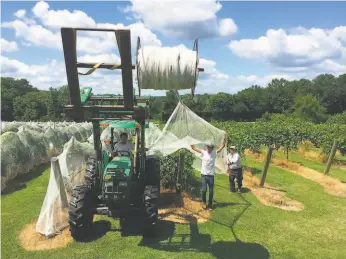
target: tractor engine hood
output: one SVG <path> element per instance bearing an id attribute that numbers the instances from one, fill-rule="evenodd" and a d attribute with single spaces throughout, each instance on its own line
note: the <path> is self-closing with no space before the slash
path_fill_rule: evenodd
<path id="1" fill-rule="evenodd" d="M 125 176 L 129 177 L 131 171 L 132 163 L 131 158 L 129 157 L 124 156 L 122 157 L 114 157 L 111 162 L 109 162 L 106 168 L 106 170 L 104 170 L 104 174 L 107 175 L 112 175 L 112 174 L 116 175 L 121 174 Z"/>

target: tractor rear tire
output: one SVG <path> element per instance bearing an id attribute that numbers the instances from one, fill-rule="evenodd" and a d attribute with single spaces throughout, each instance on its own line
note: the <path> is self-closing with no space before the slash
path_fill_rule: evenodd
<path id="1" fill-rule="evenodd" d="M 73 190 L 72 196 L 71 200 L 69 204 L 69 223 L 71 236 L 76 240 L 79 241 L 83 240 L 89 233 L 92 227 L 94 213 L 93 215 L 94 201 L 95 201 L 94 196 L 92 185 L 84 184 L 85 185 L 76 186 Z"/>
<path id="2" fill-rule="evenodd" d="M 145 216 L 144 229 L 144 233 L 145 235 L 149 235 L 153 234 L 154 226 L 158 219 L 158 205 L 159 195 L 160 189 L 159 191 L 159 186 L 147 185 L 144 190 L 144 202 Z"/>

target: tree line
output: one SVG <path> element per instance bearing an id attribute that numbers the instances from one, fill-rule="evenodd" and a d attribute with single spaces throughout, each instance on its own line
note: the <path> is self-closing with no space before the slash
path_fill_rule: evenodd
<path id="1" fill-rule="evenodd" d="M 316 123 L 324 122 L 331 116 L 346 111 L 346 73 L 337 77 L 329 74 L 322 74 L 311 80 L 305 79 L 289 81 L 284 79 L 274 79 L 265 87 L 254 85 L 235 94 L 222 93 L 197 95 L 193 98 L 190 93 L 179 97 L 183 103 L 200 116 L 207 120 L 228 121 L 254 121 L 269 114 L 281 114 L 306 120 Z M 68 102 L 68 90 L 66 86 L 44 90 L 40 90 L 33 86 L 25 79 L 17 79 L 6 77 L 1 77 L 1 114 L 3 122 L 16 120 L 25 121 L 58 121 L 63 119 L 63 108 Z M 175 91 L 167 91 L 165 96 L 151 97 L 150 108 L 150 115 L 151 119 L 166 121 L 178 103 L 179 99 Z"/>

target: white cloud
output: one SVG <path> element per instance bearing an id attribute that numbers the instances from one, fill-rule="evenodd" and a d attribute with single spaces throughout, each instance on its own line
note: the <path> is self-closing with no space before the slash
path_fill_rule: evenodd
<path id="1" fill-rule="evenodd" d="M 237 27 L 233 20 L 229 18 L 225 19 L 222 19 L 219 24 L 219 34 L 222 36 L 226 36 L 231 35 L 237 32 Z"/>
<path id="2" fill-rule="evenodd" d="M 66 72 L 64 63 L 53 60 L 46 64 L 40 65 L 29 65 L 17 60 L 1 56 L 1 74 L 6 77 L 21 78 L 25 78 L 35 87 L 42 90 L 46 90 L 50 87 L 60 87 L 67 84 Z M 89 86 L 93 87 L 94 93 L 122 93 L 122 85 L 121 74 L 112 71 L 98 70 L 88 76 L 80 76 L 80 86 L 83 87 Z M 78 58 L 87 62 L 91 58 L 98 58 L 101 60 L 112 58 L 117 59 L 116 56 L 107 57 L 101 55 L 93 57 L 87 55 Z"/>
<path id="3" fill-rule="evenodd" d="M 223 92 L 232 94 L 245 89 L 253 85 L 258 85 L 264 87 L 266 87 L 269 82 L 273 79 L 278 78 L 284 78 L 291 81 L 291 77 L 289 75 L 281 74 L 263 76 L 251 75 L 227 76 L 226 80 L 225 78 L 219 79 L 211 77 L 207 79 L 203 80 L 199 80 L 197 83 L 196 93 L 198 94 Z"/>
<path id="4" fill-rule="evenodd" d="M 5 28 L 10 28 L 15 30 L 16 37 L 23 39 L 27 42 L 33 43 L 34 45 L 44 47 L 54 48 L 58 49 L 62 49 L 61 38 L 59 33 L 55 33 L 45 28 L 40 25 L 29 25 L 24 22 L 20 20 L 16 20 L 12 22 L 4 22 L 2 26 Z"/>
<path id="5" fill-rule="evenodd" d="M 18 51 L 18 46 L 16 42 L 12 41 L 7 41 L 6 39 L 2 38 L 0 38 L 1 51 L 4 52 L 13 52 Z"/>
<path id="6" fill-rule="evenodd" d="M 15 17 L 19 18 L 19 19 L 24 21 L 26 24 L 30 24 L 32 25 L 36 24 L 36 21 L 32 19 L 27 18 L 26 15 L 26 11 L 25 9 L 21 9 L 17 11 L 14 14 Z"/>
<path id="7" fill-rule="evenodd" d="M 315 67 L 322 66 L 328 60 L 336 60 L 341 58 L 346 52 L 346 26 L 340 26 L 331 30 L 327 30 L 315 28 L 310 29 L 298 28 L 292 33 L 288 33 L 282 29 L 275 30 L 271 29 L 267 31 L 266 35 L 255 39 L 232 40 L 228 45 L 232 52 L 238 56 L 244 58 L 261 60 L 270 64 L 279 70 L 292 72 L 308 70 Z"/>
<path id="8" fill-rule="evenodd" d="M 59 87 L 67 83 L 64 76 L 65 70 L 64 65 L 54 60 L 47 64 L 41 65 L 28 65 L 24 63 L 14 59 L 10 59 L 6 57 L 2 56 L 1 59 L 1 74 L 6 77 L 23 78 L 27 79 L 33 86 L 38 88 L 47 90 L 50 87 Z"/>
<path id="9" fill-rule="evenodd" d="M 97 23 L 84 12 L 77 10 L 71 12 L 67 10 L 50 10 L 48 3 L 42 1 L 35 4 L 32 10 L 36 18 L 42 22 L 42 25 L 37 25 L 34 20 L 26 18 L 22 9 L 15 13 L 23 19 L 10 22 L 6 22 L 1 25 L 5 28 L 10 28 L 14 30 L 17 37 L 23 40 L 26 45 L 30 44 L 41 47 L 55 48 L 61 51 L 62 47 L 60 32 L 60 28 L 64 26 L 69 27 L 107 28 L 122 29 L 131 29 L 132 46 L 132 50 L 135 49 L 138 35 L 141 39 L 141 45 L 153 45 L 160 46 L 161 42 L 156 35 L 141 23 L 134 23 L 127 26 L 120 24 L 109 24 Z M 77 52 L 93 54 L 108 53 L 117 49 L 117 45 L 114 33 L 106 32 L 78 32 L 77 45 Z"/>
<path id="10" fill-rule="evenodd" d="M 114 54 L 101 54 L 97 55 L 87 55 L 79 56 L 77 60 L 80 62 L 87 62 L 104 63 L 120 63 L 120 57 Z"/>
<path id="11" fill-rule="evenodd" d="M 49 4 L 45 2 L 38 2 L 33 9 L 33 12 L 38 19 L 47 27 L 53 30 L 57 30 L 63 27 L 78 27 L 95 28 L 118 29 L 130 29 L 131 33 L 133 46 L 139 36 L 143 45 L 154 45 L 159 46 L 161 45 L 161 41 L 157 39 L 157 36 L 141 23 L 136 23 L 126 26 L 122 24 L 98 23 L 84 12 L 83 11 L 75 10 L 71 12 L 67 10 L 49 10 Z M 90 41 L 89 38 L 94 40 L 96 38 L 99 42 L 92 44 L 94 49 L 96 45 L 99 51 L 94 50 L 92 53 L 101 53 L 105 51 L 108 51 L 113 48 L 110 46 L 116 47 L 115 35 L 109 32 L 88 32 L 83 34 L 89 36 L 88 39 L 81 39 L 87 42 Z M 81 48 L 87 52 L 91 52 L 90 48 L 86 47 L 85 49 Z M 108 41 L 102 43 L 100 41 Z M 77 45 L 78 43 L 80 38 L 78 38 Z M 86 44 L 80 44 L 84 46 Z"/>
<path id="12" fill-rule="evenodd" d="M 41 1 L 36 3 L 36 4 L 32 10 L 35 16 L 40 19 L 43 24 L 49 28 L 53 29 L 58 30 L 62 27 L 96 27 L 96 22 L 84 12 L 77 10 L 71 12 L 67 10 L 49 10 L 49 4 L 45 2 Z"/>
<path id="13" fill-rule="evenodd" d="M 210 77 L 216 79 L 228 79 L 229 77 L 228 75 L 221 72 L 216 69 L 216 62 L 214 61 L 201 58 L 200 58 L 199 62 L 199 66 L 200 68 L 204 68 L 204 72 L 202 72 L 199 74 L 203 76 L 205 74 Z"/>
<path id="14" fill-rule="evenodd" d="M 26 11 L 27 10 L 22 9 L 20 10 L 17 11 L 17 13 L 16 11 L 14 15 L 18 18 L 22 18 L 25 17 Z"/>
<path id="15" fill-rule="evenodd" d="M 131 0 L 133 6 L 127 7 L 126 12 L 130 9 L 134 13 L 135 17 L 143 20 L 145 25 L 151 29 L 159 31 L 168 37 L 174 37 L 190 39 L 223 36 L 228 36 L 234 34 L 237 30 L 237 26 L 231 18 L 224 19 L 219 21 L 216 14 L 222 7 L 220 3 L 213 0 L 186 1 L 180 0 L 171 0 L 161 1 L 155 0 L 151 1 L 135 0 Z"/>

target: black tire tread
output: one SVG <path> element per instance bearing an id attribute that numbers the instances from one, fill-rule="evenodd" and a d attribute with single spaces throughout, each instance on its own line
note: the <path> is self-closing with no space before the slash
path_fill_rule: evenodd
<path id="1" fill-rule="evenodd" d="M 84 178 L 85 178 L 85 182 L 88 184 L 93 184 L 95 179 L 97 175 L 96 164 L 96 160 L 92 158 L 90 158 L 87 163 L 88 167 L 86 170 Z"/>
<path id="2" fill-rule="evenodd" d="M 149 185 L 160 186 L 160 162 L 158 158 L 150 158 L 146 160 L 145 166 L 146 178 L 146 185 Z"/>
<path id="3" fill-rule="evenodd" d="M 158 219 L 158 208 L 159 192 L 159 188 L 158 186 L 146 185 L 144 191 L 144 203 L 145 209 L 146 223 L 151 224 L 155 224 Z"/>
<path id="4" fill-rule="evenodd" d="M 79 240 L 86 236 L 88 232 L 91 228 L 93 220 L 93 198 L 92 187 L 88 184 L 83 184 L 85 185 L 76 186 L 73 190 L 72 198 L 69 204 L 69 223 L 71 236 L 76 240 Z"/>

